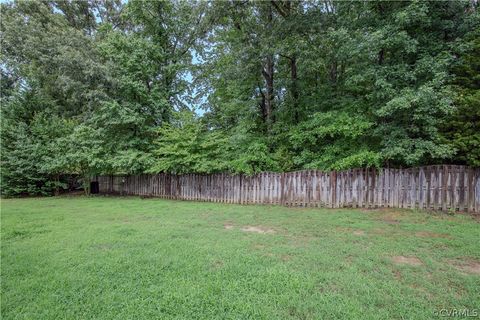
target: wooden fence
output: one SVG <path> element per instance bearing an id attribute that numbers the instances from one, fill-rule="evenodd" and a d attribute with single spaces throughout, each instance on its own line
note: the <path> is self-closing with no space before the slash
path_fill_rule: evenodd
<path id="1" fill-rule="evenodd" d="M 480 212 L 480 168 L 451 165 L 440 165 L 403 169 L 355 169 L 339 172 L 324 172 L 312 170 L 284 173 L 265 172 L 253 176 L 220 174 L 207 175 L 195 174 L 176 175 L 170 174 L 120 176 L 100 176 L 95 179 L 99 182 L 100 193 L 111 193 L 115 194 L 148 196 L 175 199 L 245 204 L 278 204 L 290 206 L 325 207 L 337 208 L 348 207 L 374 208 L 381 207 L 412 208 L 476 212 Z"/>

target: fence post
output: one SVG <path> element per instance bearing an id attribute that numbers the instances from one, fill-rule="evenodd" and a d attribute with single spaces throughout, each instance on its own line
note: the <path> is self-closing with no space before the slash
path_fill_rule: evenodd
<path id="1" fill-rule="evenodd" d="M 335 170 L 331 172 L 330 177 L 330 182 L 331 200 L 331 208 L 333 208 L 335 207 L 336 197 L 336 172 Z"/>

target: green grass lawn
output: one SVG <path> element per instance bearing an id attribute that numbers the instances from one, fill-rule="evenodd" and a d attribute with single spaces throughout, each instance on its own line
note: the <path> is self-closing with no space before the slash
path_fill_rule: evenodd
<path id="1" fill-rule="evenodd" d="M 104 197 L 61 197 L 57 198 L 9 199 L 1 200 L 1 310 L 3 319 L 273 319 L 330 319 L 334 318 L 367 319 L 431 319 L 440 309 L 477 310 L 480 314 L 480 224 L 471 217 L 462 215 L 429 214 L 425 212 L 387 209 L 379 210 L 286 208 L 277 206 L 248 206 L 149 199 Z"/>

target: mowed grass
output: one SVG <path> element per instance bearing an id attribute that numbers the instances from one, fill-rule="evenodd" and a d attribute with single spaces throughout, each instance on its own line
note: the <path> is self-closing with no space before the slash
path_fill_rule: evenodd
<path id="1" fill-rule="evenodd" d="M 470 216 L 461 215 L 453 216 L 414 211 L 386 209 L 380 210 L 287 208 L 278 206 L 249 206 L 150 199 L 105 197 L 61 197 L 57 198 L 9 199 L 1 200 L 1 310 L 3 319 L 331 319 L 431 319 L 442 308 L 478 310 L 480 298 L 480 276 L 477 269 L 480 258 L 480 224 Z"/>

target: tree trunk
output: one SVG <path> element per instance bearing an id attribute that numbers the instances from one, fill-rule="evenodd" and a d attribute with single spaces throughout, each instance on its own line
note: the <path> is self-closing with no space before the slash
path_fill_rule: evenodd
<path id="1" fill-rule="evenodd" d="M 273 54 L 266 57 L 265 69 L 263 73 L 265 80 L 266 87 L 265 102 L 265 109 L 267 126 L 269 130 L 274 121 L 273 117 L 274 103 L 274 67 Z"/>
<path id="2" fill-rule="evenodd" d="M 292 98 L 293 118 L 295 124 L 299 123 L 299 94 L 297 70 L 297 59 L 295 53 L 290 56 L 282 55 L 289 60 L 289 64 L 291 76 L 291 80 L 290 93 Z M 284 19 L 286 21 L 291 18 L 291 16 L 294 12 L 299 3 L 297 2 L 287 1 L 277 2 L 272 0 L 271 5 L 275 8 L 277 13 L 281 15 Z"/>
<path id="3" fill-rule="evenodd" d="M 260 84 L 259 83 L 258 88 L 260 94 L 259 107 L 262 120 L 263 124 L 267 122 L 266 111 L 266 98 L 262 88 Z"/>
<path id="4" fill-rule="evenodd" d="M 294 116 L 294 123 L 298 125 L 299 119 L 299 97 L 298 86 L 297 79 L 298 81 L 297 72 L 297 60 L 295 56 L 294 56 L 290 59 L 291 79 L 291 89 L 292 101 Z"/>
<path id="5" fill-rule="evenodd" d="M 84 187 L 84 192 L 86 196 L 89 196 L 90 194 L 90 175 L 84 175 L 84 179 L 83 183 Z"/>
<path id="6" fill-rule="evenodd" d="M 378 63 L 379 65 L 383 65 L 385 52 L 383 48 L 379 51 L 378 58 Z"/>
<path id="7" fill-rule="evenodd" d="M 274 121 L 273 113 L 274 109 L 274 57 L 272 53 L 267 53 L 264 67 L 262 71 L 265 81 L 266 88 L 265 101 L 266 120 L 267 124 L 267 129 L 269 132 Z M 266 27 L 271 28 L 273 17 L 272 6 L 268 5 L 268 9 L 266 16 L 267 22 Z"/>
<path id="8" fill-rule="evenodd" d="M 55 196 L 59 196 L 59 175 L 58 173 L 55 177 L 55 189 L 54 194 Z"/>
<path id="9" fill-rule="evenodd" d="M 335 61 L 334 59 L 330 66 L 330 79 L 333 84 L 336 84 L 337 80 L 337 67 L 338 67 L 336 59 Z"/>

